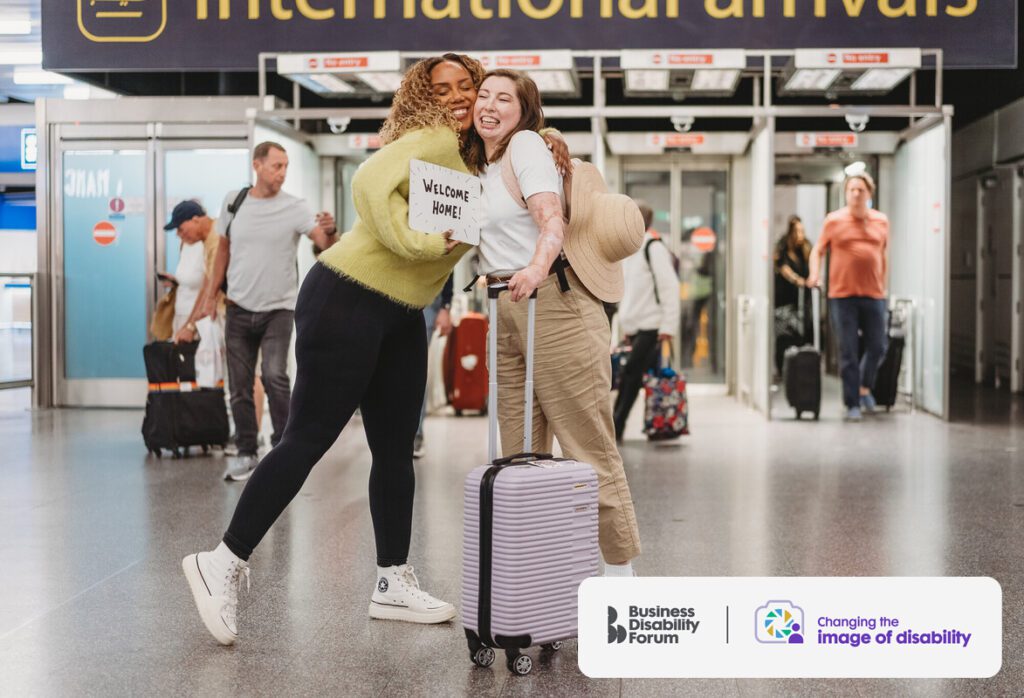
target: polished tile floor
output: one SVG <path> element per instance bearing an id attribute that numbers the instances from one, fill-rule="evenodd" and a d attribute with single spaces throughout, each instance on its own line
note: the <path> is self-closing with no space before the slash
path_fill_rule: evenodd
<path id="1" fill-rule="evenodd" d="M 523 678 L 511 677 L 502 665 L 485 671 L 471 666 L 459 626 L 425 627 L 370 621 L 365 614 L 374 579 L 372 537 L 365 493 L 370 458 L 357 420 L 347 429 L 253 557 L 252 589 L 239 604 L 242 639 L 233 649 L 216 646 L 197 618 L 179 566 L 182 555 L 216 544 L 242 488 L 221 481 L 222 458 L 156 459 L 146 456 L 139 433 L 141 412 L 76 410 L 29 412 L 10 394 L 0 404 L 0 696 L 114 695 L 609 695 L 1007 695 L 1024 693 L 1024 633 L 1020 622 L 1024 593 L 1024 426 L 1011 418 L 947 424 L 921 413 L 894 412 L 854 425 L 842 424 L 831 407 L 819 423 L 793 421 L 784 411 L 771 423 L 726 397 L 694 397 L 691 435 L 678 446 L 653 447 L 637 437 L 623 447 L 646 548 L 637 568 L 645 575 L 989 575 L 1001 582 L 1004 595 L 1004 657 L 1002 673 L 990 680 L 883 681 L 879 680 L 589 680 L 577 669 L 574 642 Z M 486 422 L 479 418 L 429 418 L 427 457 L 419 462 L 413 562 L 426 589 L 458 602 L 462 476 L 485 455 Z"/>

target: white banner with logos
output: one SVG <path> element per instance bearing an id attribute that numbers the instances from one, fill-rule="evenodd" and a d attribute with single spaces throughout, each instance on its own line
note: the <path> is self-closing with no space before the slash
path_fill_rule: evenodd
<path id="1" fill-rule="evenodd" d="M 991 677 L 1000 671 L 1002 659 L 1002 589 L 993 578 L 830 577 L 717 578 L 590 578 L 579 589 L 579 664 L 583 673 L 593 678 L 784 677 L 918 678 Z"/>

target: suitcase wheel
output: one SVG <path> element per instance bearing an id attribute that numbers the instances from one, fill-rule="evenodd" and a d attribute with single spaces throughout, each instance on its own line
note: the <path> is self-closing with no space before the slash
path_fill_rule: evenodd
<path id="1" fill-rule="evenodd" d="M 495 659 L 495 653 L 493 649 L 489 647 L 481 647 L 471 654 L 471 659 L 475 665 L 484 668 L 486 668 L 492 665 Z"/>
<path id="2" fill-rule="evenodd" d="M 181 449 L 177 448 L 173 448 L 175 449 L 172 449 L 173 456 L 176 460 L 182 458 L 182 453 Z"/>
<path id="3" fill-rule="evenodd" d="M 800 420 L 801 418 L 802 413 L 801 412 L 799 409 L 795 409 L 795 416 L 796 420 Z"/>
<path id="4" fill-rule="evenodd" d="M 456 408 L 455 411 L 455 415 L 458 417 L 462 417 L 463 415 L 463 410 L 458 408 Z"/>
<path id="5" fill-rule="evenodd" d="M 209 445 L 204 444 L 201 448 L 202 449 L 202 453 L 205 455 L 209 453 L 210 449 Z"/>
<path id="6" fill-rule="evenodd" d="M 813 416 L 814 416 L 814 420 L 817 421 L 819 420 L 819 413 L 820 412 L 816 411 Z"/>
<path id="7" fill-rule="evenodd" d="M 556 652 L 562 649 L 563 645 L 562 641 L 555 641 L 555 642 L 544 644 L 540 647 L 544 650 Z"/>
<path id="8" fill-rule="evenodd" d="M 519 654 L 515 655 L 508 651 L 507 656 L 507 666 L 510 672 L 520 676 L 524 676 L 530 673 L 533 667 L 533 660 L 527 655 Z"/>

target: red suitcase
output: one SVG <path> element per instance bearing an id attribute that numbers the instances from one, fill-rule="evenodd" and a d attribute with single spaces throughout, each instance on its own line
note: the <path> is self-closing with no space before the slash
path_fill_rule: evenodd
<path id="1" fill-rule="evenodd" d="M 486 411 L 487 404 L 488 378 L 486 363 L 486 344 L 488 325 L 487 317 L 479 313 L 470 312 L 463 316 L 458 325 L 453 327 L 445 349 L 444 364 L 444 380 L 449 403 L 454 407 L 457 415 L 461 415 L 464 410 Z"/>

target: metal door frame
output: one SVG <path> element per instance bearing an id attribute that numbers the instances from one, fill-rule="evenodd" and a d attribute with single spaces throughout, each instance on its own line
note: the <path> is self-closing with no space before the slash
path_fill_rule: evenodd
<path id="1" fill-rule="evenodd" d="M 62 406 L 113 404 L 118 405 L 136 402 L 130 398 L 145 389 L 145 379 L 118 378 L 106 379 L 67 379 L 66 374 L 66 322 L 63 206 L 64 154 L 68 152 L 117 151 L 143 152 L 146 157 L 146 178 L 145 189 L 147 200 L 152 201 L 155 194 L 154 142 L 150 139 L 117 137 L 124 129 L 114 125 L 96 129 L 97 135 L 110 135 L 106 139 L 61 138 L 62 124 L 51 125 L 52 130 L 49 189 L 52 194 L 48 207 L 54 224 L 50 237 L 53 271 L 52 287 L 54 308 L 52 330 L 52 355 L 56 404 Z M 153 262 L 155 217 L 148 215 L 146 222 L 146 288 L 151 288 L 155 281 Z M 147 293 L 146 304 L 146 318 L 153 312 L 153 298 Z"/>
<path id="2" fill-rule="evenodd" d="M 66 364 L 65 339 L 66 324 L 63 206 L 64 154 L 68 152 L 109 151 L 133 151 L 145 153 L 146 193 L 147 205 L 145 230 L 146 240 L 146 318 L 152 316 L 159 290 L 155 272 L 166 260 L 166 236 L 162 222 L 166 220 L 166 154 L 170 151 L 216 149 L 230 150 L 251 149 L 251 129 L 240 124 L 240 135 L 236 138 L 221 136 L 206 138 L 161 138 L 154 135 L 153 124 L 144 125 L 150 137 L 123 137 L 126 127 L 115 124 L 89 124 L 89 137 L 62 137 L 62 125 L 54 124 L 52 128 L 49 189 L 52 193 L 49 204 L 51 220 L 55 222 L 50 239 L 53 270 L 53 293 L 54 311 L 51 336 L 57 340 L 52 343 L 53 376 L 56 404 L 61 406 L 114 404 L 125 405 L 136 403 L 145 392 L 145 378 L 67 379 L 65 375 Z"/>

